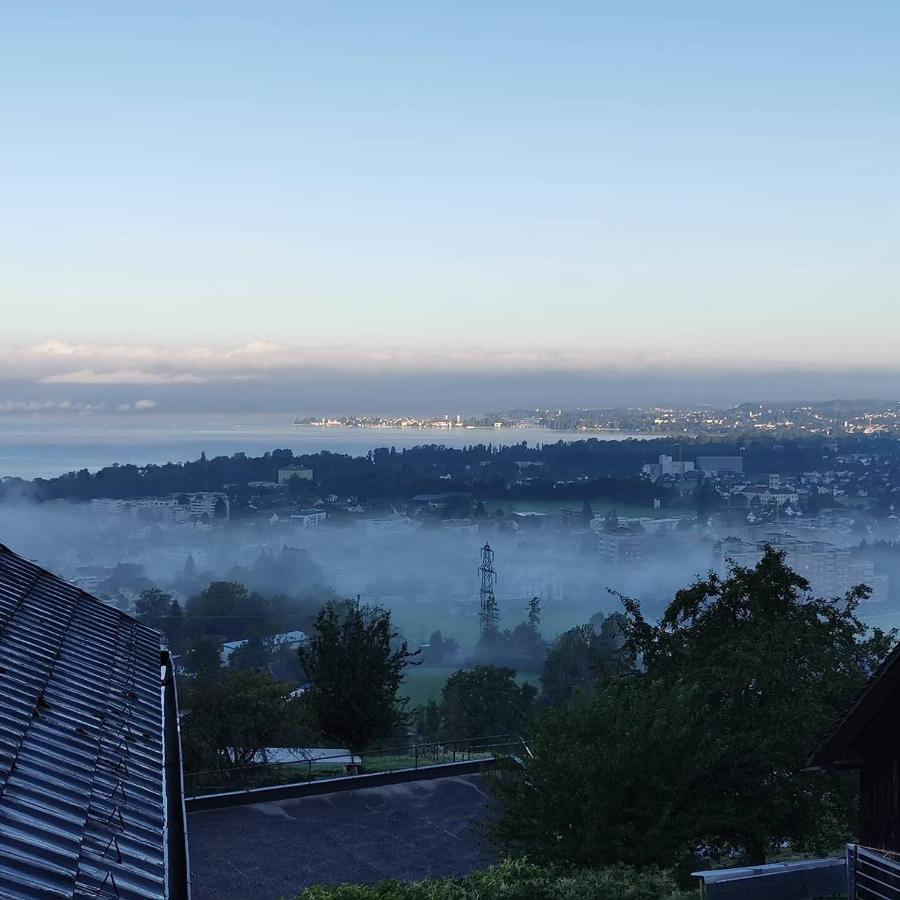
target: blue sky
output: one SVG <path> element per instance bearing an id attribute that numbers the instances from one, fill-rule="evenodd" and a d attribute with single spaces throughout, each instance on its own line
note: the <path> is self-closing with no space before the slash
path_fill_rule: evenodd
<path id="1" fill-rule="evenodd" d="M 648 367 L 693 373 L 771 368 L 895 372 L 899 270 L 900 4 L 892 3 L 475 3 L 73 3 L 6 5 L 0 13 L 0 276 L 5 354 L 0 376 L 67 383 L 181 383 L 321 365 L 433 370 L 645 372 Z M 226 347 L 234 364 L 210 363 Z"/>

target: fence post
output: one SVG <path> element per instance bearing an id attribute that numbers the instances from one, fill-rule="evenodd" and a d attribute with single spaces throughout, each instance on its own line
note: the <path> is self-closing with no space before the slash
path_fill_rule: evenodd
<path id="1" fill-rule="evenodd" d="M 846 848 L 847 892 L 848 900 L 855 900 L 855 867 L 856 845 L 847 843 Z"/>
<path id="2" fill-rule="evenodd" d="M 418 743 L 414 747 L 414 767 L 417 771 L 418 767 Z"/>

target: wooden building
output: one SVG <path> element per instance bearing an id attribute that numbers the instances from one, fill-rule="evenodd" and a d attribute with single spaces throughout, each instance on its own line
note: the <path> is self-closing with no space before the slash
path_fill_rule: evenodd
<path id="1" fill-rule="evenodd" d="M 859 771 L 859 845 L 900 853 L 900 644 L 888 656 L 850 706 L 831 728 L 810 757 L 809 766 L 819 768 L 850 769 Z"/>

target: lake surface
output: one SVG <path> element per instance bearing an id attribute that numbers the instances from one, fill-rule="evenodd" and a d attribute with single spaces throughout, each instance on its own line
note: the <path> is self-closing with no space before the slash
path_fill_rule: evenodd
<path id="1" fill-rule="evenodd" d="M 360 455 L 379 447 L 405 448 L 425 444 L 442 444 L 451 448 L 483 443 L 510 445 L 526 441 L 529 446 L 590 438 L 602 440 L 644 439 L 648 436 L 619 432 L 568 432 L 539 428 L 373 428 L 294 426 L 292 415 L 188 416 L 163 416 L 150 413 L 112 416 L 76 415 L 68 416 L 0 417 L 0 477 L 13 476 L 24 478 L 46 477 L 86 468 L 93 471 L 113 463 L 156 464 L 197 459 L 203 451 L 210 457 L 243 452 L 255 456 L 277 448 L 290 449 L 297 455 L 324 451 Z"/>

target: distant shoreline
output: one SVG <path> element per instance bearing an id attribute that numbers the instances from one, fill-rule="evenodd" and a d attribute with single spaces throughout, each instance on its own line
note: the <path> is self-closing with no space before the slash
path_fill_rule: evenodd
<path id="1" fill-rule="evenodd" d="M 380 447 L 402 449 L 432 442 L 458 448 L 478 443 L 509 444 L 526 442 L 531 445 L 595 438 L 601 440 L 646 440 L 658 436 L 615 432 L 577 432 L 538 427 L 504 427 L 342 426 L 298 426 L 278 416 L 237 418 L 219 415 L 187 419 L 180 417 L 122 417 L 103 421 L 90 417 L 65 420 L 18 422 L 15 428 L 0 428 L 0 476 L 27 479 L 52 477 L 83 469 L 93 472 L 110 465 L 143 465 L 196 460 L 203 451 L 209 458 L 243 452 L 255 456 L 278 449 L 292 449 L 297 456 L 325 451 L 361 457 Z"/>

